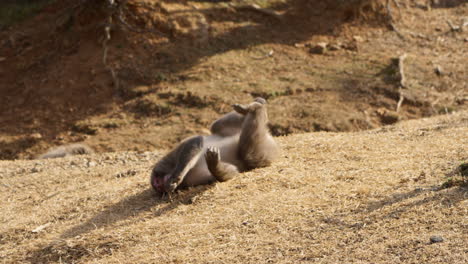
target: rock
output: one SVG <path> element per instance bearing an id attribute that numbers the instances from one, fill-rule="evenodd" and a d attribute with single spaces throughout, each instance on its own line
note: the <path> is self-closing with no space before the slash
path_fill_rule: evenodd
<path id="1" fill-rule="evenodd" d="M 353 51 L 359 51 L 359 49 L 358 45 L 356 41 L 352 41 L 348 43 L 341 46 L 346 50 Z"/>
<path id="2" fill-rule="evenodd" d="M 302 48 L 306 47 L 306 45 L 301 43 L 296 43 L 293 45 L 297 48 Z"/>
<path id="3" fill-rule="evenodd" d="M 440 236 L 431 236 L 430 239 L 431 244 L 435 243 L 439 243 L 444 241 L 444 239 Z"/>
<path id="4" fill-rule="evenodd" d="M 445 75 L 444 74 L 444 73 L 441 67 L 442 66 L 436 65 L 435 69 L 434 70 L 435 73 L 439 76 Z"/>
<path id="5" fill-rule="evenodd" d="M 88 167 L 93 167 L 97 165 L 97 163 L 93 161 L 89 161 L 87 164 Z"/>
<path id="6" fill-rule="evenodd" d="M 128 170 L 124 172 L 117 173 L 115 176 L 117 178 L 122 178 L 134 176 L 137 174 L 137 171 L 133 169 L 129 169 L 131 170 Z"/>
<path id="7" fill-rule="evenodd" d="M 328 49 L 331 51 L 336 51 L 341 49 L 341 44 L 332 44 L 330 45 L 329 45 Z"/>
<path id="8" fill-rule="evenodd" d="M 396 123 L 399 119 L 399 115 L 397 112 L 385 109 L 386 108 L 381 108 L 376 111 L 378 116 L 379 116 L 382 123 L 385 124 L 392 124 Z"/>
<path id="9" fill-rule="evenodd" d="M 320 42 L 310 48 L 309 52 L 315 54 L 324 54 L 327 50 L 327 46 L 328 44 L 324 42 Z"/>
<path id="10" fill-rule="evenodd" d="M 32 135 L 31 133 L 31 138 L 36 139 L 41 139 L 42 137 L 43 136 L 39 133 L 33 133 Z"/>
<path id="11" fill-rule="evenodd" d="M 357 42 L 362 42 L 365 40 L 360 36 L 353 36 L 353 40 Z"/>

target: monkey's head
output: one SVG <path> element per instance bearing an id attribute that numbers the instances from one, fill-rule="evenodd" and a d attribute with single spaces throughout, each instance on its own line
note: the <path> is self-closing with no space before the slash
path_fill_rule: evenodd
<path id="1" fill-rule="evenodd" d="M 151 184 L 155 191 L 159 193 L 163 193 L 168 192 L 168 184 L 171 174 L 162 175 L 158 175 L 153 173 L 151 179 Z"/>

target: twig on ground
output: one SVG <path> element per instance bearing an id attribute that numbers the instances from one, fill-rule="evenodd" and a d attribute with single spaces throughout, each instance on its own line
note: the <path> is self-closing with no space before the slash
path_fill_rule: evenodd
<path id="1" fill-rule="evenodd" d="M 255 4 L 249 4 L 247 5 L 240 5 L 242 6 L 230 5 L 230 6 L 237 10 L 246 10 L 253 11 L 264 14 L 265 15 L 271 16 L 279 20 L 280 20 L 283 18 L 282 14 L 274 10 L 266 8 L 263 8 Z"/>
<path id="2" fill-rule="evenodd" d="M 396 111 L 398 113 L 404 100 L 404 97 L 402 93 L 401 88 L 399 92 L 400 95 L 399 100 L 397 104 Z"/>
<path id="3" fill-rule="evenodd" d="M 274 52 L 275 51 L 271 50 L 266 54 L 264 55 L 259 57 L 251 56 L 250 56 L 252 59 L 259 60 L 265 59 L 273 56 Z"/>
<path id="4" fill-rule="evenodd" d="M 38 227 L 37 227 L 31 231 L 33 233 L 37 233 L 41 231 L 51 225 L 51 223 L 47 223 L 43 225 L 42 225 Z"/>
<path id="5" fill-rule="evenodd" d="M 462 22 L 462 26 L 457 26 L 452 23 L 451 20 L 446 20 L 446 22 L 449 26 L 451 30 L 451 32 L 461 32 L 462 30 L 463 24 Z"/>

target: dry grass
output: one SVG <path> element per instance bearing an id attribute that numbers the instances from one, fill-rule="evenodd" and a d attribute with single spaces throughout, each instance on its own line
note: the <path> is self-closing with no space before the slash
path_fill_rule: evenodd
<path id="1" fill-rule="evenodd" d="M 124 153 L 95 155 L 44 161 L 0 161 L 0 224 L 0 261 L 4 263 L 236 263 L 467 263 L 467 189 L 463 187 L 439 188 L 449 174 L 459 165 L 467 160 L 468 112 L 457 114 L 407 122 L 370 131 L 354 133 L 321 133 L 303 134 L 279 138 L 284 151 L 281 159 L 269 168 L 254 170 L 228 182 L 181 191 L 170 201 L 155 197 L 148 184 L 149 169 L 161 153 Z M 434 235 L 443 236 L 444 242 L 431 244 L 429 238 Z M 33 233 L 34 228 L 48 224 L 41 232 Z"/>

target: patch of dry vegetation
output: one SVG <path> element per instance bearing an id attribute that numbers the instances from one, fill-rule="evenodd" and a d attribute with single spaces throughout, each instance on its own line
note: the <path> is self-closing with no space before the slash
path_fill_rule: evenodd
<path id="1" fill-rule="evenodd" d="M 365 132 L 347 133 L 315 133 L 294 135 L 278 139 L 283 149 L 281 159 L 270 167 L 246 173 L 228 182 L 179 191 L 171 201 L 157 198 L 149 187 L 148 179 L 150 167 L 164 153 L 156 152 L 135 153 L 129 152 L 85 156 L 42 161 L 0 161 L 0 257 L 4 263 L 289 263 L 466 263 L 467 246 L 466 242 L 467 188 L 462 186 L 441 188 L 442 183 L 451 172 L 467 159 L 468 112 L 459 113 L 428 119 L 416 120 Z M 441 236 L 444 242 L 431 243 L 430 236 Z"/>

